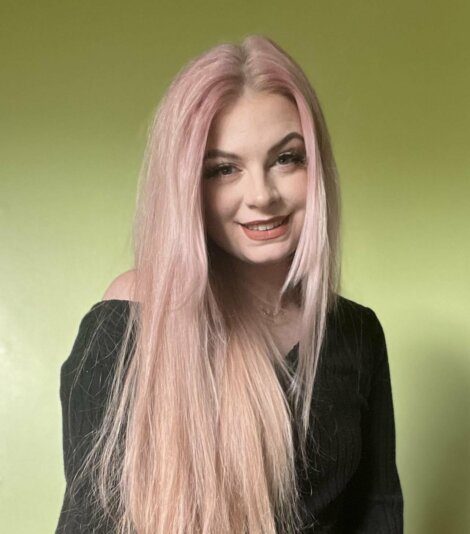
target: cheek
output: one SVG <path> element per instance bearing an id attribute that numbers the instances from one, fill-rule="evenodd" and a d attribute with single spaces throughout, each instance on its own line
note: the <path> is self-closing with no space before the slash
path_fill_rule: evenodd
<path id="1" fill-rule="evenodd" d="M 213 240 L 220 244 L 220 238 L 223 233 L 224 223 L 227 219 L 227 214 L 223 201 L 219 196 L 212 194 L 205 195 L 204 210 L 204 222 L 207 233 Z"/>
<path id="2" fill-rule="evenodd" d="M 292 201 L 298 206 L 304 206 L 306 202 L 307 190 L 307 177 L 306 173 L 302 173 L 302 174 L 298 176 L 298 179 L 292 181 L 290 185 L 288 194 Z"/>
<path id="3" fill-rule="evenodd" d="M 233 218 L 233 214 L 235 207 L 234 197 L 226 191 L 222 191 L 214 189 L 206 188 L 203 195 L 204 201 L 204 209 L 206 220 L 209 224 L 228 222 Z"/>
<path id="4" fill-rule="evenodd" d="M 214 217 L 217 212 L 217 202 L 214 194 L 212 190 L 206 187 L 203 190 L 203 195 L 204 217 L 205 221 L 208 226 L 214 218 Z"/>

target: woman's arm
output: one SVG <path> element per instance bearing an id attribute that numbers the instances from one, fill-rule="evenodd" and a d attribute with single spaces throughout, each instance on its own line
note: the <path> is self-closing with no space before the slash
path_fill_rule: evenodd
<path id="1" fill-rule="evenodd" d="M 384 331 L 375 313 L 368 307 L 368 317 L 367 324 L 370 329 L 370 344 L 372 368 L 368 406 L 362 414 L 362 456 L 357 470 L 346 491 L 346 500 L 345 523 L 348 532 L 352 534 L 403 534 L 403 510 L 404 506 L 402 490 L 396 463 L 395 426 L 390 372 Z"/>
<path id="2" fill-rule="evenodd" d="M 96 304 L 83 318 L 70 355 L 63 363 L 60 370 L 60 395 L 62 411 L 63 459 L 66 488 L 55 534 L 108 533 L 112 531 L 96 528 L 91 507 L 86 497 L 90 489 L 89 478 L 85 477 L 81 483 L 76 486 L 76 492 L 71 495 L 72 483 L 92 445 L 92 436 L 101 421 L 107 392 L 107 377 L 117 348 L 121 329 L 119 317 L 114 312 L 113 302 Z"/>

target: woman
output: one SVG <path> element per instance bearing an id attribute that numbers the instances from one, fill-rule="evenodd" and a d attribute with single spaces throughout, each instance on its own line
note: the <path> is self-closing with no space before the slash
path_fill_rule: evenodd
<path id="1" fill-rule="evenodd" d="M 222 43 L 192 61 L 176 76 L 156 111 L 142 167 L 134 229 L 135 266 L 117 278 L 82 320 L 72 351 L 61 369 L 65 470 L 67 487 L 56 533 L 86 532 L 156 534 L 181 533 L 221 534 L 327 533 L 401 533 L 403 529 L 403 498 L 395 460 L 395 432 L 390 377 L 384 332 L 373 310 L 339 295 L 339 194 L 337 174 L 327 129 L 317 98 L 303 71 L 292 58 L 270 39 L 252 34 L 239 45 Z"/>

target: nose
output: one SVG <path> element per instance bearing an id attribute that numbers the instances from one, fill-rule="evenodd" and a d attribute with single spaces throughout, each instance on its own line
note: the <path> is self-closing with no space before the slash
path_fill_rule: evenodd
<path id="1" fill-rule="evenodd" d="M 270 205 L 278 200 L 280 196 L 277 188 L 275 184 L 265 171 L 261 169 L 258 171 L 253 171 L 247 175 L 247 178 L 245 188 L 245 201 L 248 207 L 253 208 L 262 208 Z"/>

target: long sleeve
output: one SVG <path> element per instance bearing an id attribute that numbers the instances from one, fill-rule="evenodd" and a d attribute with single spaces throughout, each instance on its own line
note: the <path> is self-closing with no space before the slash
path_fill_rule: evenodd
<path id="1" fill-rule="evenodd" d="M 391 383 L 387 349 L 383 328 L 373 310 L 367 308 L 370 331 L 370 360 L 372 369 L 371 374 L 370 389 L 367 405 L 362 415 L 361 431 L 362 437 L 362 451 L 359 466 L 346 491 L 346 510 L 344 518 L 347 532 L 353 534 L 403 534 L 403 495 L 396 463 L 395 425 Z"/>
<path id="2" fill-rule="evenodd" d="M 71 352 L 60 368 L 60 396 L 62 411 L 63 458 L 66 488 L 55 534 L 109 533 L 112 531 L 96 527 L 91 507 L 86 497 L 90 487 L 88 478 L 78 485 L 76 493 L 70 493 L 72 480 L 78 472 L 85 457 L 91 448 L 93 432 L 97 429 L 102 417 L 108 382 L 107 378 L 114 358 L 122 328 L 119 323 L 120 317 L 109 301 L 103 307 L 96 305 L 83 317 Z M 101 308 L 103 313 L 98 313 Z"/>

